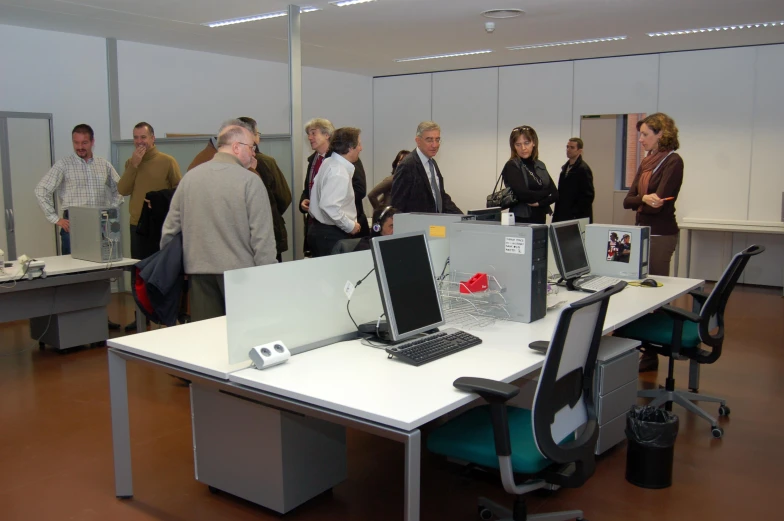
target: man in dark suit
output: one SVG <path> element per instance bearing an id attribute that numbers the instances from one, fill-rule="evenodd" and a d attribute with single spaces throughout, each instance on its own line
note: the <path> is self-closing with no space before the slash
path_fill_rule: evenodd
<path id="1" fill-rule="evenodd" d="M 392 206 L 400 213 L 420 212 L 429 213 L 462 213 L 445 190 L 443 178 L 437 164 L 433 158 L 439 150 L 441 138 L 439 125 L 431 121 L 424 121 L 417 126 L 416 139 L 417 148 L 400 161 L 395 171 L 391 194 Z"/>
<path id="2" fill-rule="evenodd" d="M 322 161 L 331 155 L 330 144 L 331 137 L 335 130 L 334 126 L 329 120 L 322 118 L 313 118 L 305 124 L 305 131 L 313 153 L 307 158 L 307 167 L 303 190 L 300 198 L 299 209 L 304 215 L 304 241 L 303 250 L 306 256 L 310 256 L 310 250 L 307 239 L 308 227 L 311 221 L 308 214 L 310 202 L 310 193 L 315 177 L 318 174 Z M 366 178 L 364 168 L 360 159 L 353 163 L 355 168 L 352 180 L 352 185 L 355 196 L 355 203 L 357 214 L 357 220 L 360 224 L 361 230 L 355 237 L 361 237 L 369 234 L 369 227 L 362 202 L 367 192 Z"/>
<path id="3" fill-rule="evenodd" d="M 583 141 L 576 136 L 568 140 L 566 147 L 566 153 L 568 161 L 563 165 L 558 184 L 559 201 L 556 202 L 552 220 L 554 222 L 564 221 L 588 217 L 592 222 L 592 205 L 595 195 L 591 168 L 582 158 Z"/>

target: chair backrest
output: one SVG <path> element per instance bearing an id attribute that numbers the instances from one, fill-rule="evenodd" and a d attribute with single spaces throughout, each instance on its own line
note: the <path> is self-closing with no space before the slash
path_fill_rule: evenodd
<path id="1" fill-rule="evenodd" d="M 592 394 L 592 384 L 599 346 L 610 297 L 624 288 L 627 283 L 621 282 L 613 286 L 572 304 L 562 311 L 550 343 L 535 395 L 532 413 L 534 437 L 539 452 L 546 458 L 557 463 L 576 463 L 578 468 L 573 474 L 573 481 L 561 485 L 566 486 L 578 486 L 594 473 L 594 452 L 598 434 L 597 416 Z M 582 432 L 572 441 L 560 443 L 582 427 Z"/>
<path id="2" fill-rule="evenodd" d="M 751 257 L 759 254 L 765 251 L 765 247 L 760 245 L 753 245 L 734 255 L 734 256 L 701 308 L 699 313 L 701 318 L 698 328 L 699 337 L 703 343 L 713 348 L 709 356 L 705 357 L 704 363 L 711 363 L 720 357 L 724 334 L 724 312 L 731 293 Z M 711 332 L 714 317 L 715 321 L 716 333 Z"/>

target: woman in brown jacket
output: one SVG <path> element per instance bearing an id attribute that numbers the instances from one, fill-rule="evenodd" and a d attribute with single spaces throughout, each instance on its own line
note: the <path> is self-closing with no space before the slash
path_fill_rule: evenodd
<path id="1" fill-rule="evenodd" d="M 651 227 L 651 243 L 649 273 L 653 275 L 669 276 L 670 260 L 677 244 L 679 228 L 675 216 L 675 206 L 683 178 L 683 160 L 675 151 L 679 148 L 678 131 L 672 118 L 662 113 L 655 113 L 638 122 L 637 127 L 640 133 L 639 142 L 647 154 L 640 165 L 631 187 L 623 201 L 624 208 L 636 211 L 635 225 Z"/>
<path id="2" fill-rule="evenodd" d="M 640 133 L 639 142 L 647 154 L 642 161 L 629 191 L 624 200 L 624 208 L 636 210 L 635 225 L 650 226 L 651 232 L 649 271 L 651 275 L 669 276 L 670 261 L 677 243 L 679 230 L 675 215 L 675 206 L 683 178 L 683 159 L 675 152 L 679 147 L 678 130 L 672 118 L 662 113 L 655 113 L 638 122 L 637 127 Z M 640 360 L 639 372 L 658 369 L 658 357 L 656 352 L 646 350 Z"/>

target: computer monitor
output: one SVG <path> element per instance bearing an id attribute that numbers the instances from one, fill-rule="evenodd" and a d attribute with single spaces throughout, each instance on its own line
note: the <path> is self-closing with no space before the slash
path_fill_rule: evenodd
<path id="1" fill-rule="evenodd" d="M 376 273 L 391 340 L 395 342 L 400 341 L 443 325 L 445 322 L 439 293 L 431 263 L 428 241 L 423 231 L 374 238 L 371 244 Z"/>
<path id="2" fill-rule="evenodd" d="M 568 281 L 590 273 L 590 268 L 578 221 L 573 220 L 550 224 L 550 237 L 556 264 L 562 278 Z"/>

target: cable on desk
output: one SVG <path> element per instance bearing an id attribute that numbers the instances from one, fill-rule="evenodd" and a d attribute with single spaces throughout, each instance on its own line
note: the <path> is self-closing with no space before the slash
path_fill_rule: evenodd
<path id="1" fill-rule="evenodd" d="M 347 303 L 347 312 L 352 322 L 357 330 L 360 330 L 350 311 L 350 307 L 351 297 L 349 297 Z M 354 289 L 356 289 L 369 275 L 375 271 L 375 266 L 361 279 L 355 284 Z"/>

